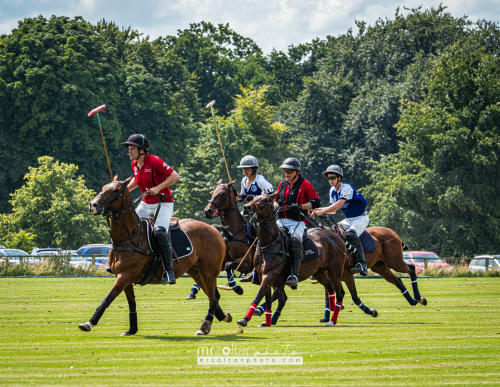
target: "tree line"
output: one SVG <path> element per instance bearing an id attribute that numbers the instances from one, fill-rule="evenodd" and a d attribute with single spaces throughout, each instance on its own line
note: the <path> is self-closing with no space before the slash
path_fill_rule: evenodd
<path id="1" fill-rule="evenodd" d="M 29 184 L 30 168 L 69 165 L 79 189 L 89 193 L 80 195 L 82 203 L 110 180 L 96 117 L 86 117 L 89 110 L 104 103 L 109 107 L 100 115 L 113 170 L 125 178 L 130 175 L 130 162 L 121 142 L 133 133 L 143 133 L 151 142 L 151 153 L 159 155 L 182 174 L 174 189 L 178 216 L 203 219 L 202 210 L 219 178 L 228 179 L 214 127 L 205 105 L 215 98 L 218 126 L 233 180 L 242 178 L 235 166 L 246 153 L 258 157 L 262 173 L 275 184 L 282 178 L 278 167 L 285 157 L 296 156 L 302 161 L 304 176 L 314 184 L 325 203 L 329 187 L 320 174 L 331 163 L 344 167 L 345 181 L 360 189 L 370 202 L 370 224 L 394 228 L 412 249 L 428 249 L 449 257 L 500 251 L 499 181 L 500 35 L 498 24 L 484 20 L 473 23 L 466 17 L 453 17 L 443 6 L 429 9 L 415 8 L 401 14 L 398 9 L 393 19 L 378 20 L 373 26 L 357 21 L 358 32 L 320 39 L 264 55 L 256 43 L 226 26 L 200 22 L 174 35 L 152 39 L 104 20 L 94 25 L 78 17 L 29 18 L 21 21 L 11 34 L 0 36 L 0 140 L 0 159 L 5 167 L 0 172 L 0 211 L 7 220 L 20 210 L 18 197 Z M 64 240 L 43 220 L 48 207 L 32 207 L 33 215 L 25 213 L 9 223 L 11 240 L 20 232 L 32 233 L 35 242 L 77 247 L 71 234 Z M 93 219 L 90 228 L 96 231 L 77 241 L 95 242 L 106 235 Z"/>

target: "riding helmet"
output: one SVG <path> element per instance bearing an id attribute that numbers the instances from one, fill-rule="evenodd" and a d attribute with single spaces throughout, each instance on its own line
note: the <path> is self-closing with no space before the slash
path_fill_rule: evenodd
<path id="1" fill-rule="evenodd" d="M 343 177 L 343 171 L 341 167 L 337 165 L 330 165 L 327 169 L 327 170 L 322 173 L 323 177 L 327 178 L 328 174 L 336 174 L 342 177 Z"/>
<path id="2" fill-rule="evenodd" d="M 127 148 L 131 145 L 136 146 L 141 149 L 145 149 L 147 151 L 149 147 L 149 142 L 147 138 L 144 135 L 140 134 L 134 134 L 130 136 L 126 142 L 121 143 L 121 145 Z"/>
<path id="3" fill-rule="evenodd" d="M 287 158 L 279 168 L 282 169 L 298 170 L 299 172 L 301 169 L 301 164 L 299 160 L 295 158 Z"/>
<path id="4" fill-rule="evenodd" d="M 247 155 L 241 159 L 240 164 L 237 168 L 242 168 L 259 167 L 257 158 L 251 155 Z"/>

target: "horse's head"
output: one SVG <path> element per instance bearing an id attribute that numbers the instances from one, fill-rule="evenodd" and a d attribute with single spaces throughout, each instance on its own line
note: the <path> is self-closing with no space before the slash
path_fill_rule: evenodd
<path id="1" fill-rule="evenodd" d="M 219 211 L 219 214 L 230 209 L 232 205 L 236 206 L 236 202 L 231 199 L 232 191 L 235 191 L 233 187 L 234 181 L 227 184 L 223 184 L 221 179 L 216 189 L 212 191 L 212 195 L 211 199 L 208 204 L 205 208 L 204 211 L 206 218 L 213 219 L 215 210 Z"/>
<path id="2" fill-rule="evenodd" d="M 123 207 L 124 199 L 126 193 L 128 192 L 127 187 L 130 182 L 132 178 L 131 177 L 122 182 L 118 180 L 118 175 L 115 175 L 114 181 L 104 186 L 99 194 L 90 202 L 89 206 L 89 210 L 92 215 L 102 215 L 103 210 L 116 209 Z"/>
<path id="3" fill-rule="evenodd" d="M 275 194 L 270 195 L 265 194 L 254 197 L 252 201 L 248 204 L 243 207 L 243 216 L 247 221 L 254 216 L 258 219 L 265 219 L 274 218 L 274 206 L 273 202 L 274 200 Z"/>

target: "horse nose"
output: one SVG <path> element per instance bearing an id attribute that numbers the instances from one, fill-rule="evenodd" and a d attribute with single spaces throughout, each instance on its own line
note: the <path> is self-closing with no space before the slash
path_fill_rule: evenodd
<path id="1" fill-rule="evenodd" d="M 95 200 L 94 200 L 89 203 L 89 211 L 91 214 L 95 214 L 97 213 L 97 209 L 99 204 L 99 199 Z"/>
<path id="2" fill-rule="evenodd" d="M 213 210 L 210 208 L 204 210 L 206 218 L 211 219 L 213 218 Z"/>

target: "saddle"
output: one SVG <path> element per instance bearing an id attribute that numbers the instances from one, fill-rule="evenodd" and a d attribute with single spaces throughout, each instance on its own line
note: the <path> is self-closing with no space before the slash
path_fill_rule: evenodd
<path id="1" fill-rule="evenodd" d="M 187 235 L 180 227 L 178 218 L 173 217 L 169 225 L 168 236 L 169 240 L 175 260 L 179 263 L 179 259 L 187 256 L 191 254 L 193 250 L 192 243 Z M 154 253 L 155 256 L 145 277 L 139 284 L 141 285 L 145 285 L 150 282 L 161 264 L 160 254 L 155 242 L 153 235 L 154 229 L 154 217 L 146 217 L 141 220 L 146 222 L 147 238 L 151 249 Z"/>
<path id="2" fill-rule="evenodd" d="M 375 251 L 376 249 L 376 245 L 375 241 L 369 232 L 365 231 L 359 236 L 359 237 L 362 248 L 365 253 Z M 343 240 L 345 243 L 346 241 L 346 230 L 342 227 L 338 227 L 340 226 L 336 225 L 334 226 Z"/>
<path id="3" fill-rule="evenodd" d="M 317 245 L 308 237 L 307 233 L 307 229 L 304 229 L 304 235 L 302 241 L 303 254 L 301 263 L 309 262 L 313 261 L 319 257 L 319 251 Z M 280 229 L 281 234 L 283 235 L 284 241 L 285 259 L 289 260 L 290 239 L 290 235 L 285 229 Z"/>

